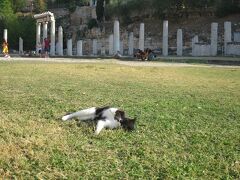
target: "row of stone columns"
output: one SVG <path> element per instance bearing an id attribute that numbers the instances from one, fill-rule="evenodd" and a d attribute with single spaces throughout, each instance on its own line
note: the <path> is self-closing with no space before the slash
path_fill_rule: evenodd
<path id="1" fill-rule="evenodd" d="M 119 53 L 123 54 L 123 42 L 120 41 L 120 34 L 119 21 L 115 21 L 114 24 L 114 29 L 113 33 L 109 37 L 109 55 L 113 55 L 117 53 Z M 217 41 L 218 24 L 216 23 L 212 23 L 211 28 L 211 41 L 210 48 L 201 46 L 203 48 L 202 50 L 204 55 L 204 53 L 205 49 L 209 49 L 209 53 L 213 56 L 217 55 L 217 45 L 218 39 Z M 163 24 L 163 41 L 162 52 L 163 56 L 168 56 L 168 21 L 164 21 Z M 182 29 L 178 29 L 177 32 L 177 56 L 182 56 L 183 52 L 183 34 Z M 144 50 L 144 23 L 140 23 L 139 40 L 139 48 L 140 50 Z M 58 38 L 58 43 L 57 54 L 59 55 L 63 55 L 62 31 L 62 27 L 59 27 Z M 129 51 L 129 55 L 133 55 L 134 45 L 133 40 L 134 42 L 134 36 L 132 31 L 129 35 L 129 43 L 128 41 L 129 46 L 128 51 Z M 200 52 L 198 46 L 196 45 L 198 42 L 198 36 L 193 37 L 192 46 L 192 54 L 194 55 L 199 53 Z M 67 55 L 72 56 L 72 40 L 68 40 L 67 45 Z M 92 44 L 93 48 L 92 54 L 97 56 L 97 41 L 98 40 L 94 39 Z M 82 41 L 77 42 L 77 55 L 82 55 Z M 230 34 L 226 31 L 224 32 L 228 35 L 225 35 L 225 44 L 230 41 L 227 39 L 231 39 L 231 32 Z M 105 48 L 103 51 L 101 48 L 101 55 L 104 50 L 105 53 Z M 226 22 L 225 26 L 229 26 Z"/>
<path id="2" fill-rule="evenodd" d="M 120 36 L 119 21 L 115 21 L 114 24 L 114 36 L 113 40 L 114 48 L 114 54 L 115 54 L 121 50 Z M 164 21 L 163 26 L 163 55 L 166 56 L 168 55 L 168 21 Z M 143 51 L 144 51 L 145 47 L 145 40 L 144 42 L 145 36 L 144 37 L 145 31 L 145 27 L 144 23 L 142 23 L 140 24 L 139 39 L 139 46 L 138 48 Z M 134 38 L 133 33 L 132 31 L 129 36 L 129 55 L 133 55 L 133 48 L 134 44 L 133 42 Z M 179 45 L 182 44 L 181 42 Z"/>
<path id="3" fill-rule="evenodd" d="M 192 40 L 192 55 L 204 55 L 215 56 L 217 55 L 218 35 L 218 23 L 211 23 L 211 43 L 208 45 L 202 45 L 198 44 L 199 40 L 197 35 Z M 114 34 L 109 35 L 109 55 L 113 55 L 120 51 L 123 55 L 123 42 L 120 41 L 120 33 L 119 22 L 115 20 L 114 25 Z M 58 29 L 58 36 L 57 49 L 55 46 L 55 21 L 52 21 L 51 28 L 51 55 L 55 55 L 55 47 L 56 49 L 56 54 L 63 57 L 63 30 L 61 26 Z M 232 42 L 231 22 L 224 22 L 224 42 L 225 54 L 228 44 L 228 43 Z M 163 55 L 166 56 L 168 55 L 168 21 L 164 21 L 163 24 Z M 183 50 L 183 33 L 181 29 L 177 29 L 177 56 L 182 56 Z M 142 23 L 140 24 L 139 41 L 139 49 L 144 50 L 144 24 Z M 134 35 L 132 31 L 129 35 L 129 48 L 128 46 L 129 55 L 133 55 L 134 45 Z M 83 53 L 83 41 L 77 41 L 77 55 L 82 57 Z M 73 56 L 72 49 L 72 39 L 67 41 L 67 56 Z M 41 24 L 37 22 L 37 31 L 36 33 L 37 35 L 36 39 L 39 43 L 41 36 Z M 95 38 L 93 41 L 93 55 L 97 55 L 97 41 Z M 23 39 L 19 37 L 19 53 L 22 54 L 23 52 Z M 47 23 L 43 23 L 43 38 L 47 38 Z M 7 29 L 4 29 L 4 33 L 3 37 L 7 42 Z M 105 48 L 101 48 L 101 54 L 105 54 Z"/>
<path id="4" fill-rule="evenodd" d="M 114 28 L 113 35 L 112 33 L 109 37 L 109 55 L 114 55 L 118 53 L 123 54 L 123 43 L 124 42 L 120 41 L 120 34 L 119 21 L 115 21 L 114 24 Z M 140 25 L 139 38 L 139 46 L 138 48 L 143 51 L 144 51 L 145 45 L 144 47 L 145 41 L 144 42 L 145 37 L 144 36 L 145 32 L 144 27 L 144 23 L 141 23 Z M 128 51 L 129 49 L 129 55 L 131 55 L 132 56 L 134 52 L 134 35 L 132 31 L 129 35 L 129 46 Z M 164 32 L 164 40 L 167 44 L 168 42 L 168 23 L 169 22 L 165 21 Z M 97 55 L 98 51 L 97 46 L 97 40 L 95 39 L 93 39 L 92 46 L 92 53 L 93 55 Z M 67 55 L 72 56 L 72 41 L 70 40 L 68 40 L 67 45 Z M 82 46 L 82 41 L 81 41 L 76 44 L 79 44 L 80 42 L 81 45 L 77 46 L 77 50 L 81 51 L 81 53 L 78 53 L 82 55 Z M 164 49 L 165 54 L 167 57 L 168 51 L 168 45 L 165 44 Z M 101 49 L 101 54 L 103 54 L 103 50 L 105 53 L 105 49 Z M 59 34 L 62 34 L 61 29 L 59 29 Z M 62 39 L 61 35 L 60 37 L 59 35 L 58 39 Z"/>
<path id="5" fill-rule="evenodd" d="M 218 23 L 212 23 L 211 26 L 211 43 L 209 44 L 203 43 L 199 43 L 199 40 L 197 34 L 192 40 L 192 56 L 216 56 L 217 54 L 218 36 Z"/>

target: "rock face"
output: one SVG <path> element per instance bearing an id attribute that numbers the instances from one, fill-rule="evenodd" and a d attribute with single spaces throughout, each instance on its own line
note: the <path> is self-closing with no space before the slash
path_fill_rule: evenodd
<path id="1" fill-rule="evenodd" d="M 60 25 L 64 28 L 63 29 L 64 42 L 63 43 L 64 49 L 66 49 L 67 41 L 68 39 L 72 39 L 73 43 L 73 51 L 77 49 L 77 42 L 82 39 L 82 47 L 83 55 L 87 54 L 91 54 L 93 51 L 93 39 L 96 39 L 97 54 L 103 54 L 105 51 L 107 55 L 110 49 L 109 44 L 109 36 L 113 34 L 114 26 L 114 21 L 105 22 L 101 28 L 96 28 L 88 29 L 88 24 L 91 19 L 96 19 L 96 6 L 84 6 L 82 7 L 77 7 L 75 11 L 72 14 L 67 8 L 51 9 L 51 11 L 55 14 L 57 30 Z M 191 48 L 191 41 L 194 36 L 197 35 L 199 36 L 199 43 L 205 42 L 210 44 L 211 38 L 211 22 L 218 22 L 219 24 L 218 43 L 221 43 L 223 38 L 223 22 L 227 19 L 217 19 L 217 21 L 215 17 L 200 17 L 196 19 L 196 17 L 192 18 L 191 17 L 187 19 L 179 19 L 177 23 L 175 19 L 169 19 L 169 28 L 168 37 L 169 49 L 177 49 L 177 30 L 182 28 L 182 42 L 183 50 L 186 49 Z M 131 36 L 131 45 L 134 49 L 139 48 L 140 28 L 140 23 L 145 23 L 144 36 L 144 48 L 156 49 L 160 50 L 162 48 L 163 32 L 163 22 L 160 20 L 155 20 L 150 18 L 141 18 L 135 21 L 131 24 L 127 26 L 123 26 L 123 22 L 120 21 L 120 38 L 121 50 L 123 54 L 127 54 L 129 50 L 129 40 Z M 233 22 L 233 30 L 240 29 L 239 18 L 228 19 Z M 235 34 L 235 39 L 239 39 L 239 35 Z M 169 54 L 171 55 L 172 51 L 170 50 Z"/>
<path id="2" fill-rule="evenodd" d="M 86 6 L 82 6 L 84 7 L 77 7 L 75 11 L 71 14 L 70 15 L 71 24 L 75 26 L 79 26 L 88 24 L 88 23 L 90 19 L 95 19 L 96 17 L 96 13 L 94 12 L 96 12 L 94 7 Z"/>

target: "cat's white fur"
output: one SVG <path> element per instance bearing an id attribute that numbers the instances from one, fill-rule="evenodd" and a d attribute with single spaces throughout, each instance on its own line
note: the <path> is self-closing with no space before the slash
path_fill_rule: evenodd
<path id="1" fill-rule="evenodd" d="M 102 119 L 101 118 L 97 120 L 97 124 L 96 128 L 95 133 L 96 134 L 98 135 L 103 129 L 107 128 L 112 129 L 117 128 L 121 126 L 121 119 L 115 119 L 115 115 L 117 110 L 118 112 L 118 108 L 108 108 L 104 110 L 103 110 L 101 115 Z M 81 110 L 71 114 L 63 116 L 62 119 L 64 121 L 70 120 L 74 118 L 76 118 L 82 121 L 89 120 L 94 120 L 96 117 L 96 112 L 97 108 L 96 107 L 92 107 L 87 109 Z"/>

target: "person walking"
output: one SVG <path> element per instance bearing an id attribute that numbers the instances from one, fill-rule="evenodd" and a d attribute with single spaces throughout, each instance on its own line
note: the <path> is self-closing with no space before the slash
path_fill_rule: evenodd
<path id="1" fill-rule="evenodd" d="M 4 55 L 4 57 L 9 58 L 10 56 L 9 57 L 8 44 L 7 42 L 4 38 L 2 46 L 3 51 L 2 49 L 2 51 Z"/>

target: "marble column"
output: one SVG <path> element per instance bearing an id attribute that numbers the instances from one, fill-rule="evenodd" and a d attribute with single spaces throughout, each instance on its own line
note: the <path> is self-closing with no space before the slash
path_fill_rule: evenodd
<path id="1" fill-rule="evenodd" d="M 232 36 L 231 32 L 232 30 L 231 26 L 231 22 L 224 22 L 224 51 L 226 56 L 227 54 L 227 44 L 231 42 L 232 42 Z"/>
<path id="2" fill-rule="evenodd" d="M 119 21 L 116 20 L 114 23 L 114 54 L 117 54 L 115 53 L 120 52 L 120 32 L 119 25 Z"/>
<path id="3" fill-rule="evenodd" d="M 105 56 L 106 52 L 105 46 L 103 44 L 101 47 L 101 56 Z"/>
<path id="4" fill-rule="evenodd" d="M 97 40 L 95 38 L 93 41 L 93 55 L 97 55 Z"/>
<path id="5" fill-rule="evenodd" d="M 211 26 L 211 56 L 216 56 L 217 54 L 218 37 L 218 23 L 212 23 Z"/>
<path id="6" fill-rule="evenodd" d="M 124 48 L 123 41 L 120 41 L 120 54 L 123 55 L 124 53 Z"/>
<path id="7" fill-rule="evenodd" d="M 62 26 L 59 26 L 58 31 L 58 54 L 59 56 L 63 56 L 63 30 Z"/>
<path id="8" fill-rule="evenodd" d="M 199 53 L 197 53 L 197 47 L 196 49 L 195 43 L 198 43 L 199 39 L 198 41 L 198 35 L 195 35 L 192 40 L 192 56 L 197 56 L 195 55 Z"/>
<path id="9" fill-rule="evenodd" d="M 72 50 L 72 39 L 68 39 L 67 44 L 67 54 L 68 56 L 72 56 L 73 55 Z"/>
<path id="10" fill-rule="evenodd" d="M 182 29 L 178 29 L 177 34 L 177 56 L 182 56 L 183 50 L 183 40 Z"/>
<path id="11" fill-rule="evenodd" d="M 112 33 L 109 37 L 109 54 L 110 56 L 114 54 L 113 51 L 114 53 L 113 48 L 113 38 L 114 40 L 113 35 Z"/>
<path id="12" fill-rule="evenodd" d="M 89 5 L 90 3 L 90 7 L 93 7 L 95 5 L 93 0 L 90 0 Z"/>
<path id="13" fill-rule="evenodd" d="M 23 55 L 23 40 L 20 36 L 19 41 L 19 55 Z"/>
<path id="14" fill-rule="evenodd" d="M 56 50 L 55 43 L 55 20 L 52 20 L 51 23 L 51 39 L 50 54 L 51 56 L 55 56 L 55 48 Z"/>
<path id="15" fill-rule="evenodd" d="M 133 56 L 134 50 L 134 35 L 132 31 L 129 35 L 129 40 L 128 44 L 129 44 L 128 54 L 129 56 Z"/>
<path id="16" fill-rule="evenodd" d="M 38 23 L 37 21 L 36 26 L 36 52 L 38 48 L 38 43 L 41 43 L 41 23 Z"/>
<path id="17" fill-rule="evenodd" d="M 143 51 L 144 51 L 144 23 L 141 23 L 140 26 L 139 39 L 139 49 Z"/>
<path id="18" fill-rule="evenodd" d="M 8 42 L 8 33 L 7 29 L 4 29 L 3 39 L 7 42 Z"/>
<path id="19" fill-rule="evenodd" d="M 83 41 L 81 40 L 80 39 L 77 43 L 77 56 L 82 56 L 83 54 L 82 48 L 83 44 Z"/>
<path id="20" fill-rule="evenodd" d="M 48 22 L 44 22 L 43 25 L 43 40 L 49 36 L 47 34 L 48 30 Z"/>
<path id="21" fill-rule="evenodd" d="M 163 24 L 163 39 L 162 46 L 163 56 L 168 56 L 168 21 L 164 21 Z"/>

